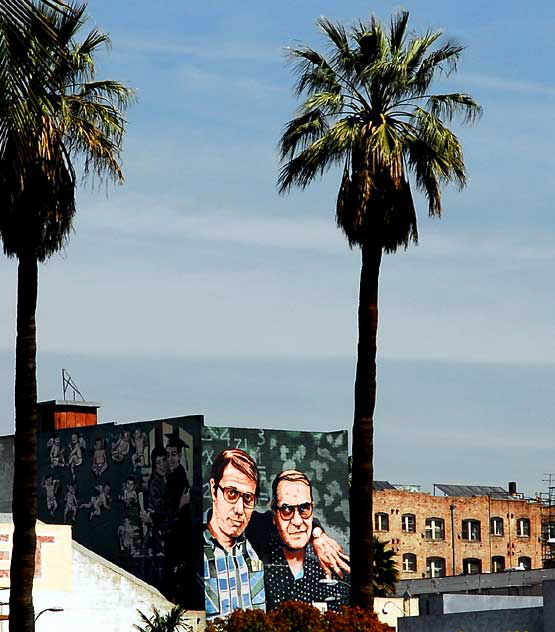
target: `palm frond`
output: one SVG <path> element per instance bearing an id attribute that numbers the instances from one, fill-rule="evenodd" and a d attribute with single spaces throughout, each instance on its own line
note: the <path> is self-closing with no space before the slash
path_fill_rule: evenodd
<path id="1" fill-rule="evenodd" d="M 331 166 L 340 163 L 351 149 L 357 138 L 359 126 L 359 121 L 354 117 L 348 117 L 338 121 L 328 130 L 326 134 L 319 138 L 286 163 L 281 170 L 278 182 L 278 188 L 280 192 L 287 191 L 294 185 L 304 188 L 310 183 L 317 174 L 322 174 Z"/>
<path id="2" fill-rule="evenodd" d="M 318 110 L 313 110 L 302 114 L 288 123 L 286 126 L 279 145 L 280 153 L 282 159 L 288 156 L 292 158 L 298 149 L 304 150 L 310 144 L 328 132 L 328 127 L 325 116 Z"/>
<path id="3" fill-rule="evenodd" d="M 455 115 L 462 114 L 462 123 L 472 123 L 479 119 L 483 111 L 481 106 L 469 95 L 460 93 L 431 95 L 427 101 L 427 108 L 431 114 L 439 118 L 451 121 Z"/>
<path id="4" fill-rule="evenodd" d="M 391 51 L 393 55 L 397 55 L 401 50 L 404 44 L 406 33 L 409 16 L 409 11 L 402 11 L 392 17 L 390 23 L 390 29 L 389 42 Z"/>

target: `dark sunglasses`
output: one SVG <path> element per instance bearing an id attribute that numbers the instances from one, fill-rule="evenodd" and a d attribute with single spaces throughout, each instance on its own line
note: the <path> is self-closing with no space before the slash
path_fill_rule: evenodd
<path id="1" fill-rule="evenodd" d="M 242 498 L 244 506 L 248 508 L 254 507 L 256 503 L 256 494 L 248 492 L 243 493 L 233 487 L 223 487 L 219 485 L 217 486 L 222 492 L 224 496 L 225 500 L 231 504 L 234 504 L 238 502 L 239 498 Z"/>
<path id="2" fill-rule="evenodd" d="M 280 513 L 281 518 L 288 521 L 292 519 L 296 510 L 298 511 L 301 518 L 306 519 L 311 518 L 313 511 L 313 503 L 309 502 L 296 505 L 283 504 L 277 507 L 277 511 Z"/>

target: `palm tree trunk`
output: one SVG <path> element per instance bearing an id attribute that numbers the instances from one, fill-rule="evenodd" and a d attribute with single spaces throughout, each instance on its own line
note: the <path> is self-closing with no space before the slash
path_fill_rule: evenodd
<path id="1" fill-rule="evenodd" d="M 34 628 L 34 612 L 32 594 L 35 568 L 37 501 L 37 451 L 38 429 L 36 372 L 36 327 L 35 318 L 38 284 L 38 264 L 34 254 L 20 255 L 18 269 L 15 404 L 14 472 L 14 481 L 12 506 L 14 529 L 10 576 L 10 611 L 9 632 L 32 632 Z"/>
<path id="2" fill-rule="evenodd" d="M 352 590 L 351 598 L 352 604 L 372 610 L 374 598 L 373 591 L 373 510 L 372 502 L 373 482 L 373 419 L 376 397 L 376 366 L 378 307 L 378 285 L 382 248 L 373 244 L 363 244 L 362 249 L 362 261 L 360 283 L 358 321 L 359 332 L 355 388 L 355 404 L 352 442 L 352 479 L 350 491 Z"/>

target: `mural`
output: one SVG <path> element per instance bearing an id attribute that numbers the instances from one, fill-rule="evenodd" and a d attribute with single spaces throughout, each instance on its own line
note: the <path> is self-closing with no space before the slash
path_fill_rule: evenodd
<path id="1" fill-rule="evenodd" d="M 347 432 L 323 433 L 291 432 L 272 430 L 204 427 L 202 449 L 204 518 L 203 525 L 205 604 L 207 619 L 225 616 L 237 608 L 258 608 L 270 610 L 283 600 L 294 599 L 316 604 L 321 608 L 338 608 L 349 601 L 348 560 L 341 550 L 347 551 L 349 533 Z"/>
<path id="2" fill-rule="evenodd" d="M 107 424 L 42 433 L 39 442 L 39 518 L 45 522 L 71 524 L 76 541 L 159 589 L 165 596 L 192 609 L 202 608 L 203 595 L 197 579 L 200 569 L 201 510 L 201 472 L 199 455 L 202 415 L 121 425 Z"/>

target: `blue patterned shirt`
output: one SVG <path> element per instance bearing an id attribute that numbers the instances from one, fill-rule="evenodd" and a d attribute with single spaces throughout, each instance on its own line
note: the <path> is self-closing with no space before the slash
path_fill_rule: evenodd
<path id="1" fill-rule="evenodd" d="M 229 615 L 237 608 L 246 609 L 260 609 L 265 610 L 266 603 L 263 564 L 244 535 L 237 538 L 231 549 L 227 550 L 213 537 L 208 528 L 207 519 L 204 528 L 204 575 L 206 620 Z"/>

